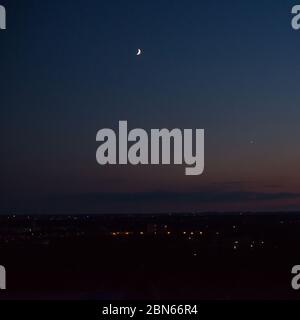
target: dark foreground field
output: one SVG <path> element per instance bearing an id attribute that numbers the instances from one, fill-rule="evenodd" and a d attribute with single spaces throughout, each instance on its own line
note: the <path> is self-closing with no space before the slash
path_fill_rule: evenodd
<path id="1" fill-rule="evenodd" d="M 6 266 L 7 276 L 7 292 L 1 293 L 0 298 L 41 299 L 203 299 L 296 299 L 300 297 L 300 293 L 291 289 L 291 270 L 293 266 L 300 263 L 300 256 L 298 248 L 300 244 L 300 217 L 295 214 L 276 214 L 194 215 L 184 214 L 180 215 L 141 215 L 63 216 L 7 216 L 1 218 L 0 237 L 0 264 Z"/>

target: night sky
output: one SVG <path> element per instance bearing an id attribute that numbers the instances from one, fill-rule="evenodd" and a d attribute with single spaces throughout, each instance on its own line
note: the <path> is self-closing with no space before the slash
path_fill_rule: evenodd
<path id="1" fill-rule="evenodd" d="M 0 31 L 0 122 L 1 144 L 0 177 L 0 213 L 75 213 L 142 212 L 259 210 L 300 210 L 300 80 L 300 32 L 291 28 L 291 9 L 295 2 L 286 0 L 228 1 L 174 1 L 54 0 L 0 0 L 7 10 L 7 31 Z M 117 128 L 119 120 L 128 120 L 129 129 L 136 128 L 196 128 L 205 129 L 205 170 L 202 176 L 184 176 L 184 166 L 98 166 L 95 157 L 98 144 L 95 139 L 97 131 L 102 128 Z M 138 48 L 143 50 L 142 56 L 135 56 Z"/>

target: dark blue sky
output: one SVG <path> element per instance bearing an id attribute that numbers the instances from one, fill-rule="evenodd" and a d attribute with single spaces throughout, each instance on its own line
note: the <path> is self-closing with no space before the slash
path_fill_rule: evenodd
<path id="1" fill-rule="evenodd" d="M 6 6 L 8 29 L 0 33 L 0 86 L 1 100 L 0 119 L 2 144 L 1 161 L 1 199 L 0 212 L 15 211 L 72 211 L 76 202 L 76 210 L 93 212 L 121 210 L 132 211 L 174 210 L 289 209 L 298 208 L 300 187 L 300 163 L 299 135 L 300 102 L 299 73 L 300 32 L 292 30 L 290 10 L 296 2 L 263 0 L 257 1 L 148 1 L 55 0 L 49 1 L 27 0 L 0 0 Z M 205 145 L 205 174 L 197 177 L 184 177 L 183 167 L 99 167 L 95 160 L 96 145 L 95 138 L 96 132 L 103 127 L 117 127 L 118 120 L 128 120 L 129 127 L 156 128 L 202 128 L 206 130 Z M 137 48 L 143 48 L 143 55 L 136 57 Z M 184 194 L 180 203 L 176 202 L 177 194 Z M 117 194 L 124 193 L 121 200 Z M 140 197 L 135 192 L 143 192 Z"/>

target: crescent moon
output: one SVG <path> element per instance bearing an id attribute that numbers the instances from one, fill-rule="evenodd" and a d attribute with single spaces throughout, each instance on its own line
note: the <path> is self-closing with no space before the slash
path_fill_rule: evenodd
<path id="1" fill-rule="evenodd" d="M 141 49 L 138 49 L 136 56 L 137 54 L 137 56 L 141 55 L 142 51 Z"/>

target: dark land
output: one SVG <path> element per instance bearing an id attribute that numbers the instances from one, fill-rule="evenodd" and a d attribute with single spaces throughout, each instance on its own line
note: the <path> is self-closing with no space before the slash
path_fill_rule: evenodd
<path id="1" fill-rule="evenodd" d="M 299 299 L 300 293 L 291 288 L 291 268 L 300 262 L 299 246 L 300 242 L 300 214 L 294 213 L 275 214 L 265 213 L 211 214 L 120 215 L 34 216 L 9 215 L 0 217 L 0 264 L 6 266 L 7 276 L 7 290 L 0 293 L 0 298 L 7 299 L 158 299 Z"/>

